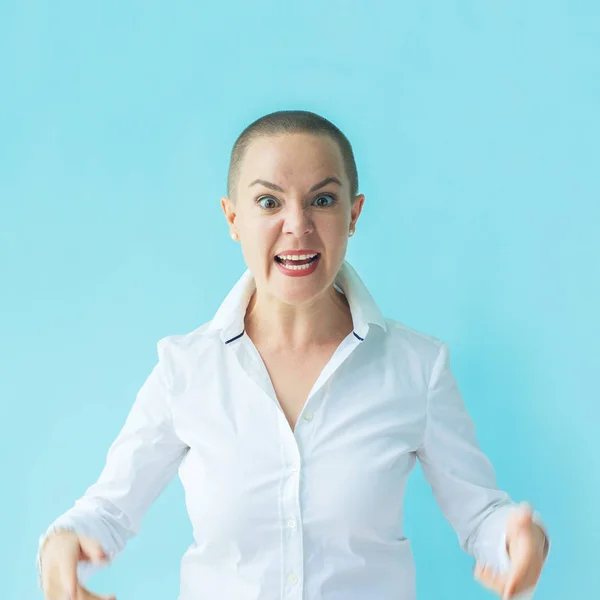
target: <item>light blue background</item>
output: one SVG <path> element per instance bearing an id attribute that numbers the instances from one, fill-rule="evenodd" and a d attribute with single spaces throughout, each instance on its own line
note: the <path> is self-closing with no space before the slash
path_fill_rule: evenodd
<path id="1" fill-rule="evenodd" d="M 538 599 L 591 598 L 597 591 L 599 517 L 599 392 L 600 222 L 598 173 L 600 128 L 600 11 L 596 2 L 356 2 L 344 1 L 264 2 L 112 2 L 30 1 L 0 3 L 0 277 L 0 400 L 2 404 L 2 542 L 0 546 L 4 599 L 38 598 L 34 561 L 38 534 L 77 499 L 99 474 L 107 451 L 156 357 L 155 342 L 162 336 L 190 331 L 209 319 L 244 268 L 239 246 L 231 241 L 220 207 L 231 145 L 244 126 L 265 113 L 284 108 L 309 108 L 333 120 L 352 140 L 367 202 L 348 255 L 386 315 L 449 342 L 455 372 L 483 447 L 496 468 L 499 484 L 517 500 L 530 500 L 551 529 L 553 547 L 536 594 Z M 121 598 L 176 599 L 180 557 L 192 539 L 177 478 L 147 513 L 143 530 L 114 565 L 89 581 L 91 589 Z M 462 553 L 417 466 L 407 491 L 406 529 L 414 544 L 419 600 L 493 597 L 472 579 L 472 559 Z"/>

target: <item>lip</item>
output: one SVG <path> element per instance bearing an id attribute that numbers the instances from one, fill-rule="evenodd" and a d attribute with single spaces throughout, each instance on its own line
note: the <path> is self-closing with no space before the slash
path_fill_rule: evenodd
<path id="1" fill-rule="evenodd" d="M 308 276 L 316 271 L 320 262 L 321 254 L 317 252 L 318 256 L 308 268 L 299 270 L 291 269 L 286 268 L 283 264 L 274 259 L 274 263 L 282 274 L 286 276 L 295 278 Z M 303 251 L 300 253 L 314 253 L 309 251 L 307 252 Z"/>

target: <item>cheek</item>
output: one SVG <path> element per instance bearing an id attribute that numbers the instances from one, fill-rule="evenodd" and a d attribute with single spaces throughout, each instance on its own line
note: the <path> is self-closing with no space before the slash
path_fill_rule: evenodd
<path id="1" fill-rule="evenodd" d="M 349 228 L 345 219 L 339 219 L 331 220 L 322 223 L 320 230 L 321 236 L 330 243 L 338 244 L 346 238 L 348 234 Z"/>
<path id="2" fill-rule="evenodd" d="M 242 245 L 244 255 L 248 262 L 252 262 L 263 261 L 266 255 L 273 251 L 273 247 L 276 243 L 278 238 L 278 233 L 277 224 L 271 221 L 263 220 L 257 220 L 245 223 L 241 232 L 243 244 Z"/>

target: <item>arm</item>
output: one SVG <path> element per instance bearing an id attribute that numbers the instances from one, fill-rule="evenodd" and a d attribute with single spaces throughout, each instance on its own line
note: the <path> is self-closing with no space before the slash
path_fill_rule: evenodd
<path id="1" fill-rule="evenodd" d="M 489 460 L 479 448 L 473 422 L 467 411 L 456 381 L 450 367 L 449 350 L 446 344 L 442 343 L 430 377 L 427 401 L 427 422 L 423 441 L 417 452 L 424 475 L 431 487 L 436 501 L 445 517 L 457 533 L 462 550 L 483 564 L 489 564 L 502 571 L 508 569 L 509 561 L 506 546 L 506 526 L 509 513 L 516 506 L 507 493 L 497 488 L 494 470 Z M 534 512 L 534 523 L 545 529 L 539 514 Z"/>
<path id="2" fill-rule="evenodd" d="M 105 465 L 98 480 L 76 501 L 75 505 L 53 522 L 39 540 L 37 560 L 38 570 L 41 570 L 40 556 L 43 545 L 48 536 L 58 529 L 69 529 L 97 540 L 108 554 L 113 558 L 123 550 L 128 540 L 139 533 L 143 516 L 174 476 L 188 448 L 176 435 L 172 422 L 169 391 L 169 374 L 168 356 L 161 339 L 157 344 L 159 360 L 140 389 L 122 429 L 108 450 Z M 79 563 L 78 575 L 82 583 L 103 566 L 89 563 Z"/>

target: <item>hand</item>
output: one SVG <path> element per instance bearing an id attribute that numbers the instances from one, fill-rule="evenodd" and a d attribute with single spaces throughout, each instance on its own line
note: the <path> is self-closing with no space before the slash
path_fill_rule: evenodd
<path id="1" fill-rule="evenodd" d="M 79 584 L 77 576 L 77 564 L 80 560 L 98 563 L 109 559 L 100 544 L 93 539 L 85 536 L 80 536 L 71 531 L 58 531 L 47 539 L 42 551 L 41 561 L 42 565 L 42 583 L 45 599 L 50 600 L 116 600 L 115 596 L 102 596 L 94 594 Z"/>
<path id="2" fill-rule="evenodd" d="M 548 550 L 548 545 L 545 533 L 539 526 L 532 521 L 533 511 L 528 503 L 522 503 L 510 513 L 507 523 L 506 540 L 507 552 L 511 561 L 509 571 L 504 573 L 498 573 L 488 566 L 477 564 L 475 570 L 474 575 L 484 586 L 493 591 L 506 600 L 524 591 L 533 588 L 537 585 Z"/>

